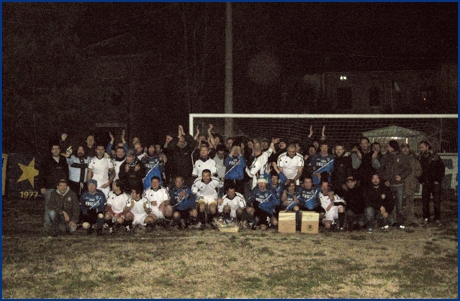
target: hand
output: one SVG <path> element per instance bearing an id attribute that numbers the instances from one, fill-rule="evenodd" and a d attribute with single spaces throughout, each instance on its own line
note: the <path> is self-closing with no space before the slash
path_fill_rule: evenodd
<path id="1" fill-rule="evenodd" d="M 223 203 L 223 199 L 222 198 L 218 198 L 217 203 L 219 205 L 221 205 Z"/>
<path id="2" fill-rule="evenodd" d="M 109 135 L 111 139 L 111 143 L 113 143 L 115 139 L 114 135 L 109 131 Z"/>
<path id="3" fill-rule="evenodd" d="M 390 186 L 390 182 L 388 181 L 384 182 L 384 183 L 388 188 Z"/>
<path id="4" fill-rule="evenodd" d="M 67 133 L 62 133 L 61 136 L 61 140 L 64 141 L 67 139 L 68 135 Z"/>
<path id="5" fill-rule="evenodd" d="M 321 135 L 322 138 L 327 136 L 325 136 L 325 131 L 326 127 L 327 126 L 323 125 Z"/>
<path id="6" fill-rule="evenodd" d="M 201 133 L 200 132 L 198 124 L 196 127 L 197 134 Z"/>
<path id="7" fill-rule="evenodd" d="M 210 122 L 208 129 L 208 131 L 211 131 L 213 128 L 213 126 Z"/>
<path id="8" fill-rule="evenodd" d="M 139 164 L 135 166 L 134 170 L 136 173 L 139 169 L 140 171 L 140 165 Z"/>
<path id="9" fill-rule="evenodd" d="M 65 222 L 69 222 L 70 220 L 69 216 L 64 210 L 62 213 L 64 216 Z"/>
<path id="10" fill-rule="evenodd" d="M 152 206 L 157 206 L 157 201 L 153 201 L 151 202 Z"/>
<path id="11" fill-rule="evenodd" d="M 436 181 L 435 182 L 434 180 L 434 184 L 437 185 L 440 183 Z"/>
<path id="12" fill-rule="evenodd" d="M 313 133 L 313 127 L 314 126 L 310 125 L 310 132 L 308 137 L 312 137 Z"/>
<path id="13" fill-rule="evenodd" d="M 272 144 L 276 144 L 279 143 L 280 139 L 281 138 L 272 138 L 271 142 Z"/>
<path id="14" fill-rule="evenodd" d="M 321 179 L 321 174 L 317 172 L 314 172 L 314 175 L 319 179 Z"/>
<path id="15" fill-rule="evenodd" d="M 178 196 L 179 196 L 179 199 L 183 199 L 181 198 L 188 196 L 188 194 L 185 190 L 181 190 L 181 191 Z"/>
<path id="16" fill-rule="evenodd" d="M 402 179 L 398 174 L 395 178 L 397 182 L 398 180 L 398 182 L 402 180 Z"/>
<path id="17" fill-rule="evenodd" d="M 123 128 L 121 136 L 122 140 L 126 139 L 125 138 L 125 131 Z"/>
<path id="18" fill-rule="evenodd" d="M 332 203 L 328 205 L 326 209 L 326 211 L 328 211 L 334 206 Z"/>
<path id="19" fill-rule="evenodd" d="M 45 195 L 46 193 L 46 188 L 41 188 L 40 191 L 42 195 Z"/>
<path id="20" fill-rule="evenodd" d="M 378 151 L 374 151 L 372 155 L 372 158 L 373 160 L 377 158 L 378 156 Z"/>
<path id="21" fill-rule="evenodd" d="M 106 188 L 110 186 L 110 182 L 108 182 L 104 184 L 100 187 L 102 188 Z"/>
<path id="22" fill-rule="evenodd" d="M 126 164 L 125 167 L 125 171 L 128 172 L 129 172 L 129 168 L 130 168 L 128 164 Z"/>
<path id="23" fill-rule="evenodd" d="M 334 192 L 333 191 L 329 191 L 328 194 L 330 200 L 333 201 L 334 201 Z"/>
<path id="24" fill-rule="evenodd" d="M 174 139 L 170 136 L 170 135 L 166 135 L 165 144 L 170 144 L 168 143 Z"/>
<path id="25" fill-rule="evenodd" d="M 383 214 L 382 212 L 382 216 L 385 218 L 388 218 L 389 214 L 388 212 L 384 212 Z"/>

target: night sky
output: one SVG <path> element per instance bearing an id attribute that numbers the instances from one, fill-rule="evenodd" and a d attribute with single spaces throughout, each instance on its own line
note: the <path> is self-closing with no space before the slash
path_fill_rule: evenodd
<path id="1" fill-rule="evenodd" d="M 3 3 L 3 67 L 4 76 L 3 123 L 19 118 L 16 105 L 5 103 L 14 98 L 22 104 L 22 110 L 29 110 L 42 118 L 51 112 L 28 104 L 30 97 L 45 107 L 58 110 L 58 106 L 44 104 L 49 100 L 37 91 L 57 91 L 70 87 L 98 89 L 84 64 L 95 58 L 147 54 L 134 74 L 137 78 L 136 85 L 144 88 L 137 95 L 148 98 L 150 102 L 135 105 L 141 107 L 153 106 L 166 119 L 148 124 L 154 128 L 167 122 L 169 131 L 181 123 L 186 125 L 188 112 L 223 112 L 225 69 L 225 3 Z M 458 3 L 233 3 L 234 113 L 268 112 L 278 100 L 286 85 L 308 73 L 322 73 L 326 71 L 381 70 L 387 70 L 429 67 L 441 62 L 457 62 L 458 44 Z M 111 83 L 111 99 L 118 97 L 122 103 L 127 96 L 125 89 L 130 84 L 125 81 Z M 73 106 L 86 106 L 85 100 L 71 100 Z M 30 140 L 26 124 L 21 138 Z M 4 138 L 10 134 L 8 127 L 3 127 Z M 57 133 L 61 124 L 50 125 Z M 10 93 L 12 97 L 5 99 L 5 93 Z M 85 121 L 84 131 L 90 129 Z M 257 67 L 262 61 L 264 68 Z M 139 118 L 147 118 L 140 113 Z"/>

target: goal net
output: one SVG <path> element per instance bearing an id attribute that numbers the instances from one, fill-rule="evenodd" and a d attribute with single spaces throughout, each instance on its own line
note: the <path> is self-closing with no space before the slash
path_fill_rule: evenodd
<path id="1" fill-rule="evenodd" d="M 371 142 L 379 142 L 382 146 L 382 151 L 385 152 L 385 145 L 390 140 L 395 140 L 400 143 L 408 143 L 413 151 L 417 154 L 419 142 L 426 139 L 436 151 L 443 153 L 458 153 L 458 115 L 338 115 L 285 114 L 189 114 L 189 132 L 193 137 L 196 132 L 197 125 L 201 132 L 207 135 L 208 124 L 213 124 L 213 133 L 219 133 L 222 137 L 233 136 L 245 136 L 249 138 L 270 138 L 275 137 L 293 140 L 305 141 L 310 132 L 310 126 L 314 127 L 312 139 L 319 140 L 321 136 L 322 127 L 325 126 L 325 133 L 326 139 L 332 147 L 335 143 L 342 143 L 349 151 L 355 143 L 359 143 L 361 137 L 367 137 Z M 233 125 L 231 129 L 225 128 L 226 118 Z"/>

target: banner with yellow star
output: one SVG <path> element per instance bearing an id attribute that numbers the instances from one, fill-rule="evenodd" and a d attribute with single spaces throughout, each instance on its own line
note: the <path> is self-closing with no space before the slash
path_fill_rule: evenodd
<path id="1" fill-rule="evenodd" d="M 40 193 L 40 187 L 37 187 L 40 167 L 42 160 L 41 155 L 29 154 L 9 153 L 8 155 L 7 186 L 8 198 L 15 198 L 34 199 L 38 197 L 43 197 Z"/>

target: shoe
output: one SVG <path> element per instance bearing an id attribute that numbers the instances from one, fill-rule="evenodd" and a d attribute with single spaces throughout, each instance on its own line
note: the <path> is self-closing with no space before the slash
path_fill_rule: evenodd
<path id="1" fill-rule="evenodd" d="M 251 222 L 251 223 L 248 224 L 251 230 L 256 230 L 256 223 Z"/>
<path id="2" fill-rule="evenodd" d="M 201 229 L 202 224 L 200 223 L 202 222 L 198 222 L 197 224 L 192 227 L 196 229 Z"/>
<path id="3" fill-rule="evenodd" d="M 368 233 L 373 233 L 373 228 L 368 228 Z"/>
<path id="4" fill-rule="evenodd" d="M 338 230 L 340 232 L 344 232 L 345 231 L 344 227 L 339 227 Z"/>
<path id="5" fill-rule="evenodd" d="M 109 234 L 113 234 L 114 232 L 114 228 L 113 227 L 109 227 Z"/>
<path id="6" fill-rule="evenodd" d="M 405 230 L 405 225 L 402 224 L 398 226 L 398 229 L 401 230 Z"/>
<path id="7" fill-rule="evenodd" d="M 151 224 L 147 224 L 146 227 L 146 232 L 152 232 L 153 230 L 153 226 Z"/>
<path id="8" fill-rule="evenodd" d="M 93 232 L 94 231 L 92 227 L 91 227 L 87 229 L 87 235 L 91 235 Z"/>
<path id="9" fill-rule="evenodd" d="M 126 232 L 130 232 L 131 230 L 130 226 L 128 224 L 125 228 Z"/>
<path id="10" fill-rule="evenodd" d="M 390 226 L 386 225 L 379 228 L 379 230 L 383 232 L 388 232 L 389 231 L 389 227 Z"/>
<path id="11" fill-rule="evenodd" d="M 205 230 L 206 228 L 206 224 L 201 224 L 199 228 L 199 230 Z"/>
<path id="12" fill-rule="evenodd" d="M 427 227 L 429 223 L 429 219 L 428 218 L 424 218 L 422 222 L 423 227 Z"/>
<path id="13" fill-rule="evenodd" d="M 442 227 L 443 225 L 441 221 L 440 220 L 436 220 L 435 223 L 436 226 L 438 227 Z"/>
<path id="14" fill-rule="evenodd" d="M 102 229 L 99 229 L 97 230 L 96 231 L 97 236 L 102 236 Z"/>

